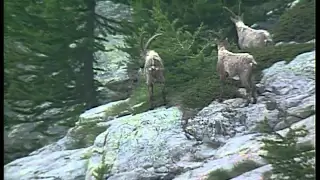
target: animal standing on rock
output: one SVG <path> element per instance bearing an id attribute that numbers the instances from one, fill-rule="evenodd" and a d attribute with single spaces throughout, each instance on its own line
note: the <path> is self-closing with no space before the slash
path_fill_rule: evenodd
<path id="1" fill-rule="evenodd" d="M 257 64 L 254 58 L 251 54 L 247 53 L 232 53 L 226 49 L 227 43 L 227 38 L 222 41 L 215 39 L 217 45 L 218 55 L 218 59 L 216 69 L 220 77 L 220 93 L 219 102 L 221 102 L 224 89 L 224 81 L 228 78 L 232 78 L 239 75 L 242 85 L 246 88 L 247 96 L 247 101 L 245 106 L 248 106 L 251 101 L 251 96 L 253 99 L 252 103 L 255 104 L 257 101 L 256 87 L 253 80 L 253 67 Z"/>
<path id="2" fill-rule="evenodd" d="M 144 64 L 141 64 L 141 68 L 143 68 L 143 71 L 146 79 L 146 83 L 148 87 L 149 101 L 150 109 L 154 108 L 153 98 L 154 94 L 154 87 L 155 83 L 161 84 L 162 86 L 161 90 L 162 92 L 162 96 L 164 104 L 166 104 L 165 80 L 164 73 L 164 67 L 163 62 L 161 58 L 157 52 L 153 50 L 149 50 L 148 47 L 153 40 L 157 37 L 163 34 L 159 33 L 154 35 L 148 39 L 147 43 L 143 46 L 143 36 L 145 33 L 144 31 L 141 35 L 141 42 L 140 40 L 141 50 L 140 55 L 143 60 L 144 60 Z"/>
<path id="3" fill-rule="evenodd" d="M 273 43 L 272 37 L 268 31 L 260 29 L 254 29 L 244 24 L 243 19 L 243 12 L 240 16 L 240 8 L 241 1 L 239 1 L 239 8 L 238 13 L 239 15 L 237 15 L 228 8 L 224 6 L 222 7 L 231 13 L 233 17 L 230 17 L 231 21 L 235 24 L 237 32 L 238 38 L 238 45 L 240 49 L 255 48 L 265 47 L 266 46 Z"/>

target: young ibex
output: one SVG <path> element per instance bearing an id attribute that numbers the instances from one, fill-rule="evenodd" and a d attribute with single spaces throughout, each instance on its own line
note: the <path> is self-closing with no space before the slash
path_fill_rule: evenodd
<path id="1" fill-rule="evenodd" d="M 144 64 L 145 65 L 141 64 L 141 68 L 143 68 L 143 71 L 146 79 L 146 83 L 148 87 L 150 109 L 154 109 L 153 98 L 153 93 L 154 83 L 158 83 L 162 85 L 162 97 L 165 105 L 166 103 L 165 80 L 164 73 L 164 67 L 163 62 L 161 58 L 157 52 L 153 50 L 148 50 L 148 47 L 152 41 L 153 40 L 157 37 L 163 34 L 159 33 L 154 35 L 150 38 L 149 39 L 145 45 L 143 47 L 143 36 L 145 32 L 141 34 L 141 42 L 140 40 L 141 50 L 140 55 L 143 60 L 144 60 Z"/>
<path id="2" fill-rule="evenodd" d="M 224 81 L 228 78 L 232 78 L 239 75 L 242 85 L 246 88 L 247 96 L 247 101 L 245 106 L 248 106 L 251 101 L 251 96 L 253 99 L 252 103 L 255 104 L 257 100 L 256 87 L 253 80 L 253 67 L 257 64 L 253 56 L 248 53 L 232 53 L 226 49 L 227 43 L 227 38 L 222 41 L 215 39 L 217 45 L 218 55 L 218 59 L 216 67 L 217 72 L 220 77 L 220 93 L 219 102 L 221 102 L 224 89 Z"/>
<path id="3" fill-rule="evenodd" d="M 274 44 L 271 36 L 269 32 L 265 30 L 259 29 L 254 29 L 244 24 L 243 19 L 243 12 L 240 16 L 240 7 L 241 1 L 239 1 L 239 15 L 237 15 L 228 8 L 224 6 L 222 7 L 225 9 L 230 12 L 233 16 L 234 17 L 230 17 L 231 21 L 235 24 L 237 32 L 238 38 L 238 45 L 240 49 L 265 47 L 270 44 Z"/>

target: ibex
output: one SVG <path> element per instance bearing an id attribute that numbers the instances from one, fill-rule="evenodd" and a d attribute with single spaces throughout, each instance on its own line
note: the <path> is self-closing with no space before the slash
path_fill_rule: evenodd
<path id="1" fill-rule="evenodd" d="M 265 47 L 266 46 L 273 43 L 272 37 L 268 31 L 260 29 L 254 29 L 244 24 L 243 19 L 243 12 L 240 16 L 240 7 L 241 1 L 239 1 L 239 7 L 238 11 L 239 15 L 237 15 L 232 11 L 228 8 L 224 6 L 222 7 L 231 13 L 233 17 L 230 17 L 231 21 L 235 24 L 237 32 L 238 38 L 238 45 L 240 49 L 253 48 Z"/>
<path id="2" fill-rule="evenodd" d="M 247 96 L 247 100 L 245 106 L 248 106 L 251 101 L 251 96 L 253 99 L 252 103 L 255 104 L 257 100 L 256 87 L 253 80 L 253 68 L 257 63 L 252 55 L 248 53 L 232 53 L 226 49 L 227 43 L 227 37 L 223 40 L 219 39 L 220 40 L 214 39 L 217 45 L 218 55 L 218 59 L 216 67 L 217 72 L 220 78 L 220 94 L 219 101 L 221 103 L 224 89 L 224 81 L 228 78 L 232 78 L 239 75 L 242 85 L 246 88 Z"/>
<path id="3" fill-rule="evenodd" d="M 153 91 L 155 82 L 156 83 L 158 83 L 162 85 L 161 92 L 162 90 L 162 97 L 165 105 L 166 103 L 165 80 L 164 73 L 164 67 L 163 62 L 161 58 L 157 52 L 153 50 L 148 50 L 148 47 L 152 41 L 153 40 L 157 37 L 163 34 L 159 33 L 154 35 L 148 39 L 147 43 L 143 46 L 143 36 L 145 33 L 144 31 L 141 35 L 141 39 L 140 44 L 141 48 L 140 57 L 144 60 L 144 64 L 145 65 L 141 64 L 141 68 L 143 68 L 143 71 L 146 79 L 146 83 L 148 87 L 150 109 L 154 109 L 153 99 L 154 91 Z"/>

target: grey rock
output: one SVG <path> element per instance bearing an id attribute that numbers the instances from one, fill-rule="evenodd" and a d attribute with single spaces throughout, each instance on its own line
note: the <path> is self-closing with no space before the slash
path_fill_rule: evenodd
<path id="1" fill-rule="evenodd" d="M 182 113 L 178 108 L 174 107 L 172 108 L 160 108 L 140 114 L 120 117 L 108 122 L 98 123 L 101 124 L 109 124 L 110 126 L 108 130 L 98 136 L 93 144 L 95 149 L 104 148 L 108 155 L 107 163 L 115 161 L 116 163 L 113 164 L 112 173 L 118 173 L 128 171 L 132 171 L 135 169 L 145 167 L 151 164 L 156 169 L 161 167 L 178 161 L 184 157 L 189 152 L 193 149 L 193 143 L 187 140 L 183 134 L 180 125 L 180 120 Z M 89 169 L 97 167 L 100 161 L 90 160 Z M 94 157 L 100 159 L 102 158 L 102 154 L 94 152 Z M 105 137 L 107 137 L 107 142 L 105 147 L 103 146 Z M 170 168 L 168 172 L 172 172 Z"/>
<path id="2" fill-rule="evenodd" d="M 110 104 L 101 106 L 87 111 L 81 115 L 75 127 L 70 129 L 65 137 L 32 153 L 28 156 L 17 160 L 5 166 L 5 178 L 10 179 L 17 179 L 16 174 L 24 174 L 27 180 L 40 176 L 46 176 L 48 180 L 54 178 L 50 176 L 59 176 L 63 179 L 79 179 L 94 180 L 92 174 L 100 167 L 106 165 L 112 165 L 111 172 L 107 175 L 109 180 L 122 179 L 159 179 L 194 180 L 206 177 L 210 172 L 219 168 L 231 169 L 233 165 L 245 160 L 252 160 L 262 165 L 267 163 L 258 155 L 266 153 L 261 150 L 262 143 L 258 140 L 266 136 L 259 133 L 253 133 L 259 122 L 266 118 L 271 126 L 279 125 L 286 117 L 292 124 L 293 128 L 305 125 L 310 132 L 307 137 L 299 139 L 299 143 L 310 143 L 315 144 L 315 106 L 314 51 L 297 56 L 291 63 L 278 62 L 263 72 L 263 77 L 260 83 L 265 88 L 258 100 L 257 104 L 250 104 L 244 108 L 245 99 L 241 98 L 229 99 L 221 103 L 214 101 L 189 119 L 186 129 L 203 141 L 199 143 L 186 138 L 183 133 L 181 125 L 182 113 L 178 107 L 165 108 L 161 107 L 154 110 L 138 114 L 112 118 L 107 117 L 105 111 L 110 108 Z M 93 135 L 94 139 L 90 147 L 73 150 L 68 150 L 76 138 L 82 127 L 89 124 L 93 127 L 104 128 L 102 132 Z M 264 171 L 269 170 L 268 166 L 264 166 L 238 176 L 233 179 L 258 179 Z M 284 125 L 282 130 L 276 132 L 284 135 L 289 131 Z M 9 131 L 4 134 L 9 137 Z M 290 119 L 294 117 L 299 117 L 295 120 Z M 4 143 L 8 143 L 8 137 Z"/>
<path id="3" fill-rule="evenodd" d="M 81 155 L 88 150 L 86 149 L 79 149 L 75 150 L 60 151 L 49 154 L 40 154 L 19 159 L 16 160 L 4 166 L 4 179 L 9 180 L 26 180 L 38 178 L 48 179 L 61 178 L 67 180 L 73 180 L 77 179 L 79 180 L 84 178 L 86 167 L 86 159 L 82 159 Z"/>
<path id="4" fill-rule="evenodd" d="M 160 175 L 155 173 L 150 172 L 143 169 L 138 169 L 131 171 L 127 172 L 119 173 L 115 175 L 108 178 L 108 180 L 158 180 Z"/>

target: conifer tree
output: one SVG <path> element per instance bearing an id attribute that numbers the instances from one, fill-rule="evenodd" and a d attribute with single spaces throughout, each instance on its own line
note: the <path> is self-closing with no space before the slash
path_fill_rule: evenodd
<path id="1" fill-rule="evenodd" d="M 55 0 L 41 1 L 34 1 L 18 2 L 5 0 L 5 8 L 4 17 L 5 25 L 5 48 L 4 52 L 5 64 L 5 98 L 13 111 L 25 116 L 19 120 L 42 121 L 52 121 L 66 119 L 70 117 L 75 117 L 85 110 L 97 106 L 97 94 L 96 90 L 98 83 L 93 79 L 95 71 L 93 67 L 95 62 L 94 55 L 95 51 L 106 51 L 100 41 L 106 41 L 103 37 L 98 37 L 97 33 L 103 33 L 106 37 L 108 33 L 114 33 L 115 29 L 109 24 L 117 22 L 95 13 L 96 0 L 91 0 L 79 1 L 73 0 L 53 1 Z M 59 111 L 44 117 L 39 116 L 56 108 L 60 108 Z M 72 48 L 70 44 L 76 45 Z"/>
<path id="2" fill-rule="evenodd" d="M 267 132 L 273 137 L 267 137 L 262 139 L 263 144 L 262 150 L 266 150 L 266 155 L 259 155 L 263 158 L 270 164 L 272 165 L 271 177 L 268 178 L 278 180 L 286 179 L 309 180 L 315 179 L 315 150 L 313 146 L 309 144 L 304 144 L 302 145 L 298 143 L 298 139 L 301 138 L 306 137 L 309 133 L 305 126 L 297 128 L 290 128 L 286 135 L 282 136 L 282 135 L 272 130 L 272 129 L 268 124 L 267 119 L 261 124 L 264 129 L 262 132 Z"/>

